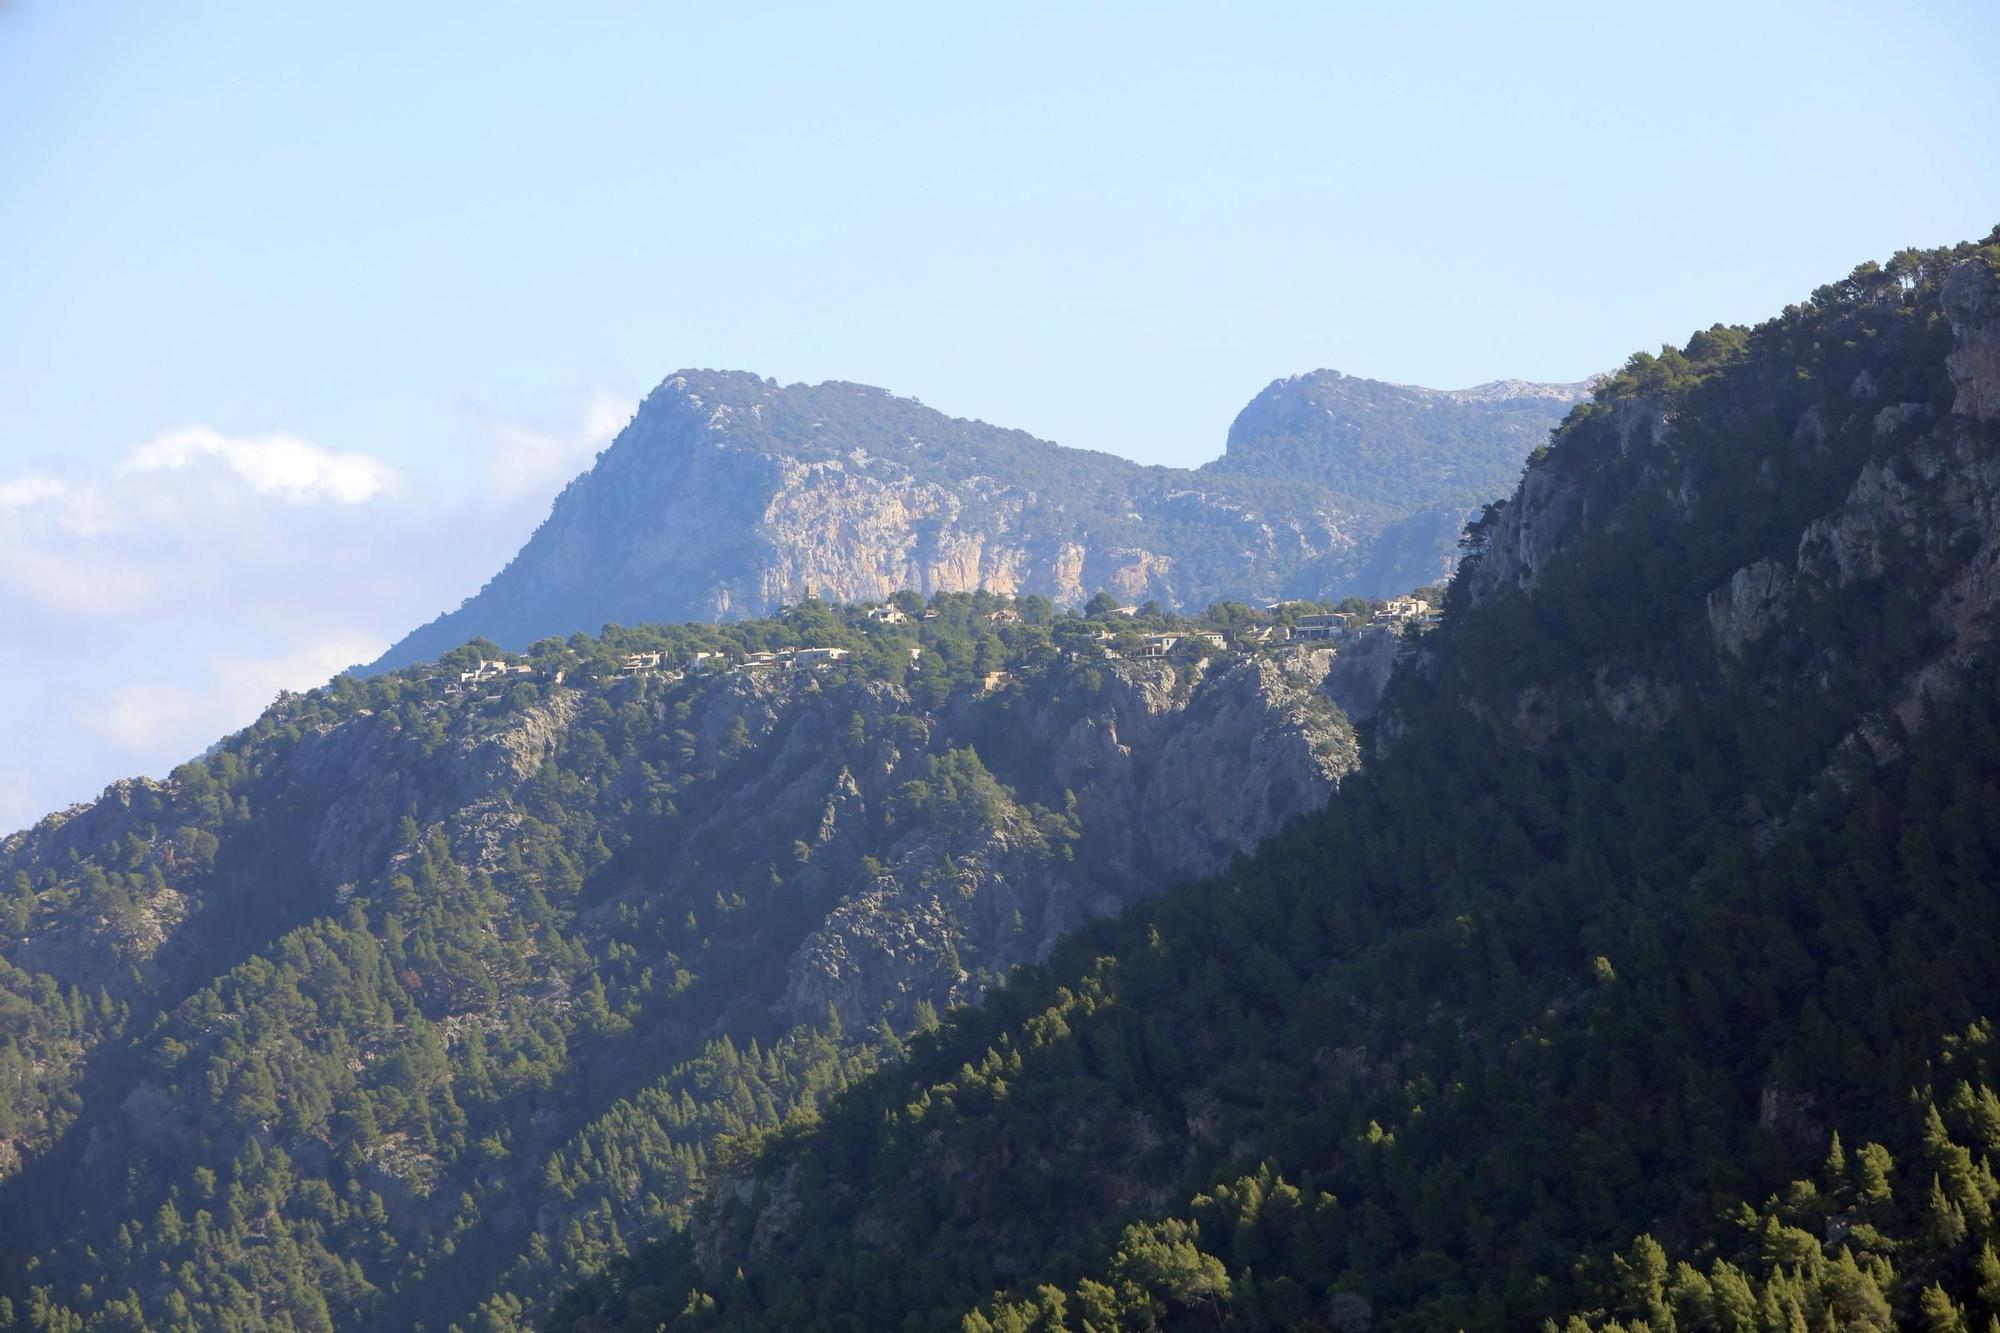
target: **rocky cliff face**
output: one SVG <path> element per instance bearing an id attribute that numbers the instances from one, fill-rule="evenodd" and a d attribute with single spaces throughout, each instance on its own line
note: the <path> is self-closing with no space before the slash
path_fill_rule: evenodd
<path id="1" fill-rule="evenodd" d="M 844 713 L 888 732 L 897 718 L 926 716 L 905 689 L 880 683 L 829 692 L 813 676 L 726 674 L 698 688 L 695 735 L 717 748 L 732 731 L 763 761 L 737 776 L 712 817 L 691 831 L 690 841 L 727 840 L 743 848 L 789 847 L 799 833 L 842 854 L 810 879 L 842 896 L 827 925 L 800 947 L 781 1011 L 798 1022 L 822 1017 L 828 1003 L 864 1026 L 892 993 L 943 1007 L 967 1001 L 1017 963 L 1035 960 L 1059 934 L 1174 880 L 1209 874 L 1325 799 L 1356 758 L 1353 732 L 1326 689 L 1336 654 L 1326 649 L 1293 649 L 1212 668 L 1209 659 L 1106 661 L 1089 709 L 1055 706 L 1038 688 L 1018 687 L 1007 720 L 1047 765 L 1035 788 L 1065 792 L 1089 845 L 1088 870 L 1057 856 L 1021 807 L 1009 803 L 989 824 L 881 826 L 881 814 L 904 783 L 922 778 L 931 747 L 882 744 L 844 755 L 836 739 Z M 316 901 L 378 893 L 415 855 L 398 826 L 414 811 L 421 832 L 442 834 L 457 862 L 476 873 L 503 873 L 512 834 L 542 769 L 591 733 L 582 690 L 556 687 L 543 700 L 424 754 L 393 720 L 365 711 L 304 733 L 267 774 L 299 807 L 299 874 Z M 187 914 L 181 908 L 200 870 L 170 864 L 144 929 L 120 935 L 117 923 L 67 919 L 11 944 L 9 961 L 72 986 L 130 986 Z M 176 783 L 117 783 L 97 802 L 46 819 L 0 848 L 31 877 L 118 844 L 134 830 L 191 825 L 200 817 Z M 833 940 L 900 933 L 940 957 L 951 944 L 981 961 L 977 973 L 960 970 L 941 988 L 908 987 L 894 975 L 893 948 L 878 949 L 883 965 L 813 971 L 809 957 L 853 952 Z M 1000 701 L 972 695 L 929 723 L 938 741 L 981 724 Z M 882 852 L 886 871 L 843 883 L 862 851 Z M 592 815 L 611 826 L 622 798 L 610 793 Z M 952 875 L 949 906 L 934 903 L 940 874 Z"/>
<path id="2" fill-rule="evenodd" d="M 1096 706 L 1080 716 L 1027 693 L 1011 711 L 1026 745 L 1046 763 L 1048 782 L 1063 791 L 1088 843 L 1078 856 L 1054 847 L 1024 812 L 1012 809 L 991 824 L 954 830 L 921 824 L 889 844 L 880 872 L 858 883 L 794 952 L 777 1012 L 792 1022 L 811 1022 L 831 1010 L 852 1027 L 886 1016 L 900 1026 L 920 1000 L 939 1008 L 969 1002 L 1018 964 L 1040 960 L 1064 933 L 1174 882 L 1213 873 L 1275 832 L 1285 820 L 1322 805 L 1356 757 L 1354 734 L 1324 690 L 1335 655 L 1323 648 L 1244 660 L 1214 672 L 1206 660 L 1109 662 Z M 866 808 L 858 787 L 854 808 Z"/>
<path id="3" fill-rule="evenodd" d="M 1528 468 L 1514 496 L 1483 523 L 1463 593 L 1469 606 L 1541 592 L 1581 598 L 1606 572 L 1590 568 L 1639 533 L 1653 533 L 1660 561 L 1683 549 L 1675 574 L 1698 582 L 1704 615 L 1683 627 L 1656 625 L 1616 656 L 1575 664 L 1577 689 L 1541 687 L 1520 694 L 1514 716 L 1523 737 L 1547 736 L 1564 712 L 1580 709 L 1647 726 L 1695 696 L 1741 689 L 1773 699 L 1805 683 L 1828 699 L 1859 697 L 1879 686 L 1869 638 L 1914 633 L 1921 653 L 1897 665 L 1890 710 L 1903 728 L 1916 725 L 1926 701 L 1958 679 L 1994 635 L 1992 607 L 2000 603 L 2000 465 L 1994 461 L 2000 395 L 2000 280 L 1991 257 L 1953 259 L 1934 283 L 1938 320 L 1871 268 L 1822 295 L 1829 322 L 1848 339 L 1903 340 L 1899 376 L 1877 364 L 1815 366 L 1819 378 L 1751 411 L 1735 405 L 1740 364 L 1723 355 L 1702 377 L 1664 394 L 1629 372 L 1566 428 L 1561 448 Z M 1876 617 L 1845 648 L 1828 645 L 1827 618 L 1870 600 Z M 1747 469 L 1716 422 L 1770 446 L 1756 467 Z M 1646 640 L 1671 633 L 1702 651 L 1666 654 Z M 1855 739 L 1880 747 L 1885 732 L 1870 724 Z M 1758 332 L 1773 340 L 1785 334 L 1782 320 Z"/>
<path id="4" fill-rule="evenodd" d="M 743 373 L 685 371 L 664 380 L 592 470 L 567 488 L 526 548 L 475 597 L 390 650 L 382 667 L 434 656 L 478 635 L 518 649 L 538 639 L 617 623 L 757 616 L 812 592 L 840 600 L 880 599 L 897 590 L 1038 593 L 1075 606 L 1102 589 L 1125 601 L 1194 610 L 1220 599 L 1393 593 L 1448 573 L 1466 507 L 1503 493 L 1526 456 L 1576 396 L 1568 385 L 1439 393 L 1321 373 L 1274 385 L 1236 423 L 1225 458 L 1195 471 L 1147 467 L 941 414 L 878 389 L 843 383 L 783 386 Z"/>
<path id="5" fill-rule="evenodd" d="M 1957 343 L 1947 362 L 1956 390 L 1952 411 L 1961 416 L 1988 423 L 2000 418 L 2000 279 L 1986 263 L 1968 260 L 1955 265 L 1943 290 L 1943 308 Z"/>

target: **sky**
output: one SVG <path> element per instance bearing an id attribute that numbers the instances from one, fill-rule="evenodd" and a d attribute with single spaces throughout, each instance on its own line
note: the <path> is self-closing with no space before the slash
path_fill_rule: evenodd
<path id="1" fill-rule="evenodd" d="M 159 774 L 252 717 L 277 689 L 313 686 L 477 590 L 659 379 L 687 365 L 879 384 L 949 411 L 1156 463 L 1213 458 L 1236 411 L 1271 379 L 1317 367 L 1445 388 L 1509 377 L 1573 381 L 1715 321 L 1754 322 L 1870 257 L 1978 236 L 2000 221 L 2000 7 L 1986 1 L 1654 5 L 825 5 L 76 3 L 0 0 L 0 833 L 129 774 Z"/>

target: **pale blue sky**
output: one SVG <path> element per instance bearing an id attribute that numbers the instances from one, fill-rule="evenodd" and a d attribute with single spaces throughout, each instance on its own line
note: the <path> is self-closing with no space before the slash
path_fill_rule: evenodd
<path id="1" fill-rule="evenodd" d="M 1233 413 L 1271 378 L 1315 367 L 1450 388 L 1505 376 L 1573 380 L 1710 322 L 1761 318 L 1864 259 L 1981 234 L 2000 220 L 2000 6 L 1988 0 L 1901 4 L 1448 5 L 406 5 L 0 0 L 0 831 L 129 771 L 158 772 L 251 716 L 278 685 L 310 685 L 456 602 L 495 569 L 643 391 L 681 365 L 877 383 L 952 411 L 1155 462 L 1196 463 L 1216 454 Z"/>
<path id="2" fill-rule="evenodd" d="M 367 449 L 449 480 L 466 434 L 463 405 L 548 417 L 595 386 L 635 393 L 689 363 L 880 383 L 949 410 L 1147 459 L 1193 463 L 1214 453 L 1233 412 L 1271 377 L 1317 366 L 1448 387 L 1504 376 L 1573 379 L 1716 318 L 1754 319 L 1872 255 L 1982 232 L 2000 218 L 2000 4 L 1922 4 L 955 6 L 84 4 L 12 0 L 0 21 L 0 458 L 110 452 L 185 420 L 237 431 L 292 430 L 333 448 Z"/>

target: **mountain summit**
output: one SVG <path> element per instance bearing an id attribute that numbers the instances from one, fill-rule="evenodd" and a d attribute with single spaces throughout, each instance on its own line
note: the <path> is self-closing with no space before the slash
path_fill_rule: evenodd
<path id="1" fill-rule="evenodd" d="M 1152 467 L 942 413 L 879 388 L 843 382 L 787 386 L 744 372 L 684 370 L 662 381 L 594 467 L 567 487 L 524 549 L 472 599 L 396 644 L 376 666 L 381 669 L 433 657 L 479 635 L 513 648 L 615 622 L 738 618 L 766 613 L 814 591 L 841 600 L 879 599 L 898 589 L 1044 594 L 1072 606 L 1105 589 L 1123 600 L 1193 610 L 1218 599 L 1392 593 L 1446 574 L 1467 512 L 1509 487 L 1522 462 L 1581 393 L 1580 386 L 1529 386 L 1516 393 L 1439 393 L 1320 372 L 1277 383 L 1240 416 L 1225 457 L 1197 470 Z"/>
<path id="2" fill-rule="evenodd" d="M 1358 507 L 1407 512 L 1413 494 L 1424 494 L 1432 504 L 1479 503 L 1499 497 L 1512 487 L 1528 454 L 1547 439 L 1552 419 L 1589 396 L 1590 383 L 1548 384 L 1508 379 L 1459 390 L 1437 390 L 1352 377 L 1333 370 L 1320 370 L 1274 381 L 1242 410 L 1230 428 L 1225 456 L 1205 466 L 1204 473 L 1282 477 L 1322 484 Z"/>

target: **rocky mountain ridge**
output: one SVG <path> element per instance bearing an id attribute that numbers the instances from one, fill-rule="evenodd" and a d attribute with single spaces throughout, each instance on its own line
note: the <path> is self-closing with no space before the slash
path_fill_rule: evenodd
<path id="1" fill-rule="evenodd" d="M 1221 600 L 1396 593 L 1446 574 L 1467 509 L 1500 493 L 1573 400 L 1576 386 L 1498 385 L 1443 395 L 1321 373 L 1280 384 L 1338 383 L 1354 400 L 1318 404 L 1329 429 L 1269 444 L 1252 424 L 1289 429 L 1262 396 L 1233 427 L 1226 456 L 1195 471 L 1152 467 L 945 415 L 876 388 L 839 382 L 785 386 L 745 373 L 689 370 L 667 377 L 591 470 L 566 488 L 524 550 L 472 600 L 393 647 L 378 667 L 430 657 L 479 634 L 519 649 L 542 637 L 648 620 L 727 619 L 768 613 L 813 591 L 840 601 L 880 599 L 899 589 L 1042 594 L 1075 607 L 1097 592 L 1187 611 Z"/>
<path id="2" fill-rule="evenodd" d="M 753 1131 L 811 1106 L 938 1014 L 970 1001 L 1078 927 L 1188 875 L 1210 873 L 1326 798 L 1357 758 L 1355 734 L 1325 690 L 1336 653 L 1315 643 L 1228 651 L 1194 636 L 1170 657 L 1108 652 L 1170 621 L 1122 616 L 1090 621 L 982 594 L 939 598 L 926 616 L 807 603 L 780 621 L 641 629 L 544 645 L 525 660 L 476 643 L 436 663 L 282 699 L 253 727 L 163 782 L 133 781 L 0 843 L 11 935 L 0 955 L 1 1104 L 0 1229 L 13 1256 L 0 1279 L 18 1309 L 53 1282 L 52 1302 L 101 1319 L 132 1309 L 166 1322 L 416 1327 L 516 1317 L 626 1244 L 681 1219 L 717 1135 Z M 58 1179 L 78 1203 L 55 1233 L 36 1201 Z M 819 646 L 816 665 L 772 650 Z"/>
<path id="3" fill-rule="evenodd" d="M 1884 685 L 1888 711 L 1904 730 L 1916 726 L 1940 692 L 1962 685 L 1967 668 L 1990 647 L 2000 589 L 2000 472 L 1991 454 L 1991 425 L 2000 418 L 2000 275 L 1976 256 L 1915 279 L 1938 285 L 1937 314 L 1926 328 L 1904 334 L 1930 354 L 1925 375 L 1868 365 L 1858 353 L 1831 369 L 1841 391 L 1785 402 L 1751 427 L 1774 446 L 1752 474 L 1735 477 L 1707 437 L 1684 438 L 1680 412 L 1637 392 L 1656 364 L 1626 378 L 1628 395 L 1585 408 L 1569 433 L 1569 448 L 1530 463 L 1513 498 L 1491 509 L 1472 539 L 1479 554 L 1464 583 L 1468 605 L 1538 590 L 1546 571 L 1560 561 L 1588 561 L 1597 547 L 1647 523 L 1688 524 L 1721 502 L 1720 489 L 1741 488 L 1736 506 L 1765 509 L 1733 568 L 1719 550 L 1700 618 L 1688 630 L 1708 640 L 1710 680 L 1758 687 L 1771 702 L 1793 685 L 1773 674 L 1774 663 L 1795 670 L 1804 655 L 1820 656 L 1818 688 L 1856 695 Z M 1861 644 L 1833 654 L 1809 645 L 1826 603 L 1885 593 L 1891 577 L 1923 624 L 1924 651 L 1892 681 L 1864 681 Z M 1575 694 L 1635 716 L 1648 716 L 1680 694 L 1718 688 L 1696 679 L 1651 678 L 1633 662 L 1615 689 L 1600 665 L 1598 686 Z M 1857 339 L 1896 314 L 1900 290 L 1859 297 L 1855 289 L 1870 272 L 1821 293 L 1827 305 L 1843 300 L 1858 307 L 1847 319 Z"/>
<path id="4" fill-rule="evenodd" d="M 2000 1243 L 1994 1040 L 2000 789 L 2000 490 L 1993 411 L 2000 231 L 1981 241 L 1867 265 L 1753 329 L 1718 326 L 1620 368 L 1473 528 L 1442 621 L 1395 670 L 1376 723 L 1377 750 L 1325 808 L 1213 880 L 1169 892 L 1058 948 L 1049 961 L 740 1165 L 681 1239 L 650 1249 L 569 1298 L 558 1329 L 833 1330 L 857 1308 L 890 1327 L 1049 1331 L 1072 1327 L 1596 1330 L 1974 1327 L 2000 1315 L 1990 1260 Z"/>

